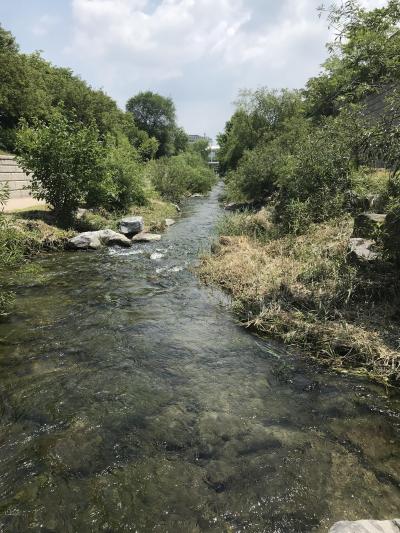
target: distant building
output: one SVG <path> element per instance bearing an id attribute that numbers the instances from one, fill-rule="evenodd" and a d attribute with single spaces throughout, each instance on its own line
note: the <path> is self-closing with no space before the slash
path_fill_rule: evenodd
<path id="1" fill-rule="evenodd" d="M 201 135 L 194 134 L 190 134 L 188 135 L 189 141 L 189 143 L 193 143 L 196 142 L 200 140 L 205 140 L 211 143 L 211 139 L 210 138 L 205 135 L 207 134 Z"/>

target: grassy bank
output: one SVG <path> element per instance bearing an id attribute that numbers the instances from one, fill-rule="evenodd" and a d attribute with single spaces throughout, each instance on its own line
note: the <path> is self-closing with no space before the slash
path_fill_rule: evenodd
<path id="1" fill-rule="evenodd" d="M 398 278 L 388 265 L 378 264 L 373 267 L 359 267 L 351 262 L 347 253 L 348 241 L 352 232 L 352 220 L 346 216 L 324 224 L 313 224 L 305 234 L 280 236 L 264 210 L 257 214 L 239 214 L 224 218 L 219 225 L 219 238 L 213 246 L 213 254 L 202 257 L 199 273 L 204 282 L 223 288 L 232 296 L 235 307 L 244 325 L 264 335 L 274 337 L 336 369 L 366 374 L 379 381 L 398 385 L 400 381 L 400 358 L 398 324 L 399 292 Z"/>

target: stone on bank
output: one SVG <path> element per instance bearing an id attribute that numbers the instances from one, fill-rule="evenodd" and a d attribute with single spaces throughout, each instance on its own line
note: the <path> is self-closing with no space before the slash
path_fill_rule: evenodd
<path id="1" fill-rule="evenodd" d="M 124 218 L 120 220 L 119 225 L 120 233 L 130 237 L 143 232 L 144 228 L 144 222 L 143 217 L 139 216 L 130 216 Z"/>

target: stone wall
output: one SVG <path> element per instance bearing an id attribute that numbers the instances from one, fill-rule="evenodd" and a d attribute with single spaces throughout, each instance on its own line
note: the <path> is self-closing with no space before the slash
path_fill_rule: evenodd
<path id="1" fill-rule="evenodd" d="M 30 186 L 30 179 L 29 175 L 26 175 L 16 162 L 14 156 L 8 155 L 0 155 L 0 186 L 4 183 L 8 183 L 10 194 L 10 199 L 30 198 L 30 192 L 25 187 Z"/>

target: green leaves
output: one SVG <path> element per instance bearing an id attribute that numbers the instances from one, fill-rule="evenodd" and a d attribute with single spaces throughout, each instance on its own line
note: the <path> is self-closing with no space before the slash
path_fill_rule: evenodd
<path id="1" fill-rule="evenodd" d="M 103 181 L 106 176 L 104 164 L 106 152 L 100 140 L 97 128 L 93 125 L 87 127 L 75 121 L 70 121 L 59 111 L 55 111 L 47 124 L 36 121 L 34 127 L 29 127 L 26 122 L 22 123 L 17 135 L 18 162 L 26 172 L 32 172 L 32 192 L 34 197 L 44 200 L 53 207 L 60 223 L 64 225 L 71 224 L 74 212 L 80 204 L 86 201 L 88 193 L 93 184 Z"/>

